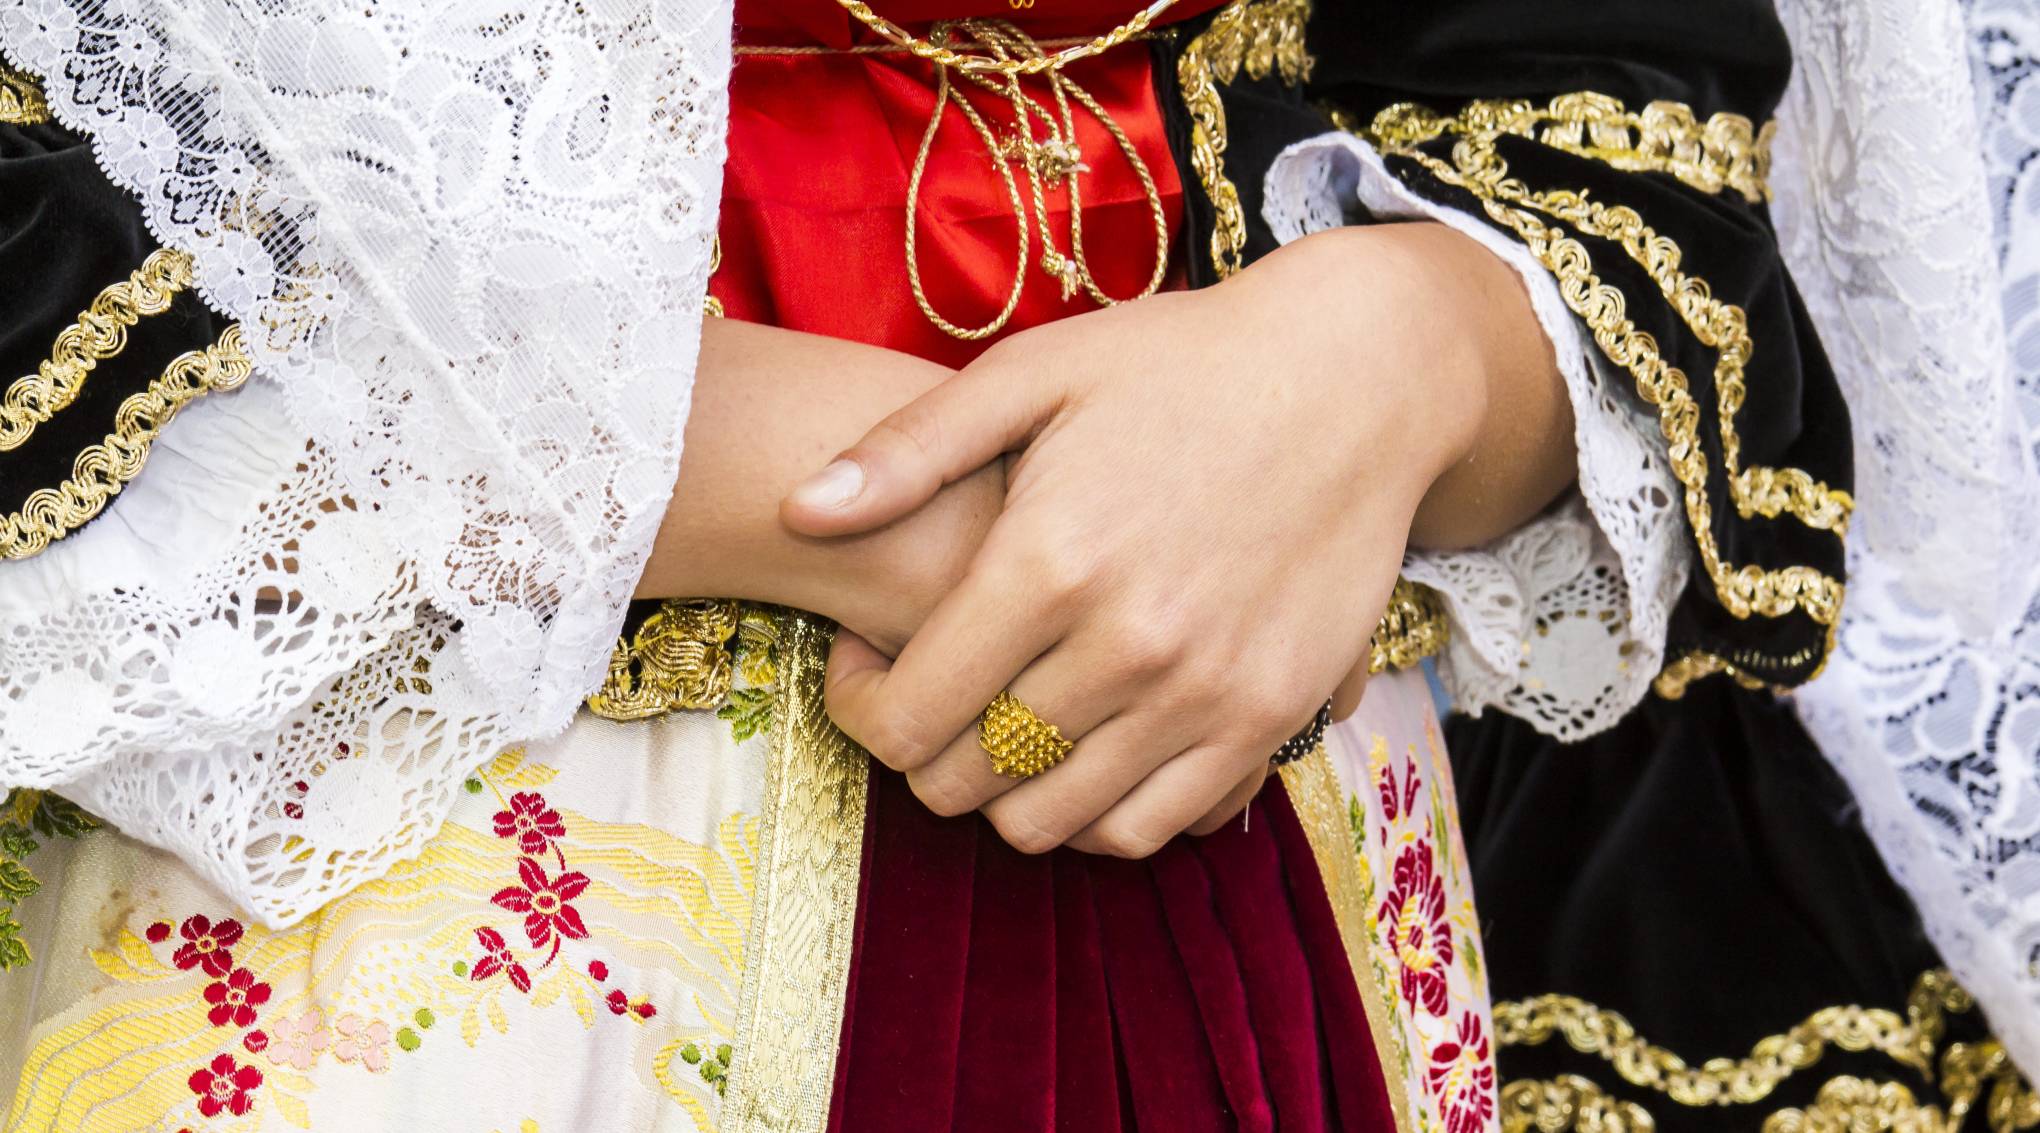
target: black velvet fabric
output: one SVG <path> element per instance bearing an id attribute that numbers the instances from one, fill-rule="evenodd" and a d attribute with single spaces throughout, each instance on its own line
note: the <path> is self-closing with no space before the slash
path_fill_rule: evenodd
<path id="1" fill-rule="evenodd" d="M 0 321 L 0 390 L 47 361 L 58 333 L 75 322 L 101 290 L 128 277 L 156 247 L 134 200 L 106 179 L 83 140 L 58 125 L 0 126 L 0 278 L 10 279 L 8 316 Z M 79 451 L 106 439 L 122 401 L 149 385 L 177 355 L 214 343 L 225 324 L 188 288 L 163 314 L 144 317 L 128 331 L 126 348 L 95 365 L 76 400 L 36 428 L 25 445 L 0 455 L 0 515 L 18 512 L 32 491 L 55 486 L 70 476 Z"/>
<path id="2" fill-rule="evenodd" d="M 1890 877 L 1860 823 L 1849 793 L 1785 703 L 1723 681 L 1697 682 L 1683 701 L 1648 700 L 1613 729 L 1583 742 L 1563 745 L 1500 713 L 1450 720 L 1447 731 L 1486 948 L 1491 991 L 1498 1002 L 1551 993 L 1569 994 L 1624 1015 L 1643 1037 L 1696 1065 L 1712 1057 L 1746 1057 L 1761 1038 L 1787 1030 L 1823 1008 L 1851 1004 L 1903 1013 L 1916 977 L 1940 964 L 1907 898 Z M 1628 1085 L 1601 1059 L 1555 1038 L 1537 1046 L 1508 1046 L 1499 1053 L 1505 1080 L 1578 1074 L 1649 1109 L 1664 1132 L 1754 1130 L 1772 1109 L 1807 1103 L 1821 1083 L 1840 1073 L 1906 1084 L 1924 1102 L 1938 1099 L 1932 1081 L 1880 1054 L 1829 1049 L 1819 1062 L 1755 1105 L 1696 1110 Z M 1950 1040 L 1981 1038 L 1984 1022 L 1975 1012 L 1953 1017 Z"/>

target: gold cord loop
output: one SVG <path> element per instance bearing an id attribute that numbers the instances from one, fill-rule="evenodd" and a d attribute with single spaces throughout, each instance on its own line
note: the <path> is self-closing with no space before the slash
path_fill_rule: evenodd
<path id="1" fill-rule="evenodd" d="M 882 37 L 941 68 L 952 68 L 969 73 L 993 72 L 1011 77 L 1056 72 L 1069 64 L 1100 53 L 1143 34 L 1155 18 L 1176 4 L 1177 0 L 1156 0 L 1123 24 L 1094 39 L 1051 53 L 1037 53 L 1016 58 L 996 53 L 990 56 L 969 54 L 951 49 L 937 32 L 925 40 L 911 35 L 898 25 L 873 11 L 863 0 L 837 0 L 846 12 Z"/>

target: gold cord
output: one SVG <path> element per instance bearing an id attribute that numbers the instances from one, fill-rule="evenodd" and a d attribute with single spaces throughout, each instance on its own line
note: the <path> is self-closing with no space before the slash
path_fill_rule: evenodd
<path id="1" fill-rule="evenodd" d="M 1158 290 L 1166 273 L 1169 231 L 1159 188 L 1132 141 L 1096 99 L 1059 71 L 1049 70 L 1046 79 L 1056 110 L 1047 110 L 1021 87 L 1019 70 L 1003 72 L 998 80 L 960 67 L 958 73 L 975 86 L 1012 104 L 1015 139 L 1001 146 L 981 113 L 952 85 L 949 65 L 936 61 L 936 102 L 912 166 L 906 209 L 905 249 L 911 289 L 918 309 L 945 334 L 968 341 L 989 337 L 1005 327 L 1016 310 L 1024 288 L 1031 243 L 1027 211 L 1009 162 L 1017 157 L 1026 173 L 1034 220 L 1042 245 L 1041 270 L 1056 280 L 1066 301 L 1080 289 L 1101 307 L 1142 298 Z M 1012 285 L 1002 309 L 986 323 L 966 329 L 938 314 L 924 289 L 918 259 L 918 199 L 943 112 L 953 100 L 994 160 L 1016 219 L 1017 256 Z M 1121 299 L 1105 294 L 1090 269 L 1083 242 L 1078 174 L 1087 170 L 1077 143 L 1072 99 L 1095 117 L 1113 138 L 1142 185 L 1155 229 L 1155 257 L 1150 279 L 1137 294 Z M 934 34 L 946 42 L 952 30 L 960 30 L 999 61 L 1048 58 L 1038 43 L 1014 26 L 1000 21 L 967 20 L 936 24 Z M 1061 181 L 1069 199 L 1070 252 L 1059 251 L 1049 225 L 1045 185 Z M 1037 123 L 1047 136 L 1036 138 Z"/>
<path id="2" fill-rule="evenodd" d="M 1156 0 L 1123 24 L 1094 39 L 1051 53 L 1038 53 L 1015 57 L 996 53 L 989 56 L 957 52 L 943 43 L 938 29 L 927 40 L 915 37 L 893 22 L 877 14 L 863 0 L 837 0 L 846 12 L 881 36 L 918 57 L 934 63 L 938 68 L 954 68 L 967 73 L 995 72 L 1010 77 L 1057 72 L 1071 63 L 1100 53 L 1143 34 L 1154 19 L 1176 4 L 1177 0 Z"/>

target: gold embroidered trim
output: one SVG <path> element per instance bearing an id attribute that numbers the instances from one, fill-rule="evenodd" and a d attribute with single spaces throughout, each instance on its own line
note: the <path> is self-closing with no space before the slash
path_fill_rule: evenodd
<path id="1" fill-rule="evenodd" d="M 1450 625 L 1441 597 L 1434 589 L 1398 577 L 1387 608 L 1370 640 L 1370 673 L 1410 668 L 1425 658 L 1441 653 L 1449 638 Z"/>
<path id="2" fill-rule="evenodd" d="M 1245 215 L 1235 187 L 1225 173 L 1223 158 L 1229 141 L 1226 114 L 1217 87 L 1234 82 L 1242 68 L 1256 81 L 1277 70 L 1286 84 L 1294 86 L 1308 79 L 1313 61 L 1305 48 L 1305 32 L 1310 12 L 1310 0 L 1232 0 L 1182 52 L 1177 63 L 1178 84 L 1191 124 L 1190 161 L 1215 212 L 1210 252 L 1217 278 L 1224 279 L 1241 269 L 1246 238 Z"/>
<path id="3" fill-rule="evenodd" d="M 1311 850 L 1361 998 L 1388 1091 L 1397 1133 L 1414 1133 L 1407 1089 L 1410 1057 L 1394 1015 L 1392 993 L 1385 991 L 1390 977 L 1378 960 L 1365 920 L 1374 903 L 1372 874 L 1360 855 L 1365 845 L 1363 834 L 1353 828 L 1340 780 L 1322 743 L 1305 756 L 1277 769 Z"/>
<path id="4" fill-rule="evenodd" d="M 720 299 L 713 295 L 705 292 L 703 303 L 703 314 L 707 317 L 724 318 L 724 307 Z M 708 269 L 708 276 L 711 280 L 722 264 L 722 254 L 719 233 L 713 237 L 710 263 Z"/>
<path id="5" fill-rule="evenodd" d="M 1595 92 L 1576 92 L 1558 96 L 1542 107 L 1528 100 L 1479 100 L 1466 104 L 1455 117 L 1429 114 L 1410 124 L 1429 133 L 1408 135 L 1411 146 L 1449 133 L 1462 136 L 1512 134 L 1625 171 L 1667 173 L 1690 186 L 1712 194 L 1732 189 L 1754 204 L 1770 200 L 1768 180 L 1776 121 L 1757 127 L 1743 115 L 1716 113 L 1702 123 L 1690 107 L 1674 101 L 1652 101 L 1640 112 L 1630 112 L 1620 100 Z M 1334 113 L 1342 128 L 1353 128 L 1341 113 Z"/>
<path id="6" fill-rule="evenodd" d="M 620 638 L 612 654 L 604 686 L 584 702 L 591 712 L 609 719 L 627 721 L 646 719 L 678 710 L 719 708 L 730 694 L 733 681 L 733 659 L 741 613 L 738 601 L 714 599 L 667 599 L 642 623 L 628 642 Z"/>
<path id="7" fill-rule="evenodd" d="M 1760 1039 L 1747 1059 L 1712 1059 L 1696 1069 L 1673 1053 L 1645 1042 L 1622 1016 L 1569 996 L 1547 996 L 1495 1005 L 1499 1045 L 1539 1044 L 1558 1032 L 1577 1050 L 1607 1059 L 1624 1081 L 1693 1107 L 1747 1104 L 1765 1099 L 1785 1078 L 1820 1061 L 1829 1044 L 1850 1051 L 1876 1051 L 1936 1082 L 1948 1108 L 1920 1103 L 1906 1085 L 1839 1075 L 1823 1083 L 1812 1105 L 1774 1110 L 1762 1123 L 1763 1133 L 1897 1133 L 1957 1133 L 1981 1101 L 1984 1127 L 1992 1133 L 2015 1133 L 2040 1127 L 2040 1099 L 1996 1040 L 1941 1045 L 1949 1017 L 1974 1011 L 1974 1001 L 1945 970 L 1932 970 L 1916 979 L 1903 1017 L 1892 1011 L 1857 1007 L 1824 1008 L 1788 1032 Z M 1566 1074 L 1553 1081 L 1524 1080 L 1507 1083 L 1502 1092 L 1502 1119 L 1505 1132 L 1573 1130 L 1634 1133 L 1656 1127 L 1644 1107 L 1612 1098 L 1586 1078 Z"/>
<path id="8" fill-rule="evenodd" d="M 1745 396 L 1744 368 L 1753 348 L 1743 310 L 1714 298 L 1705 282 L 1680 272 L 1679 246 L 1650 229 L 1631 208 L 1604 205 L 1574 191 L 1534 191 L 1509 174 L 1492 132 L 1461 136 L 1448 162 L 1415 148 L 1459 124 L 1422 107 L 1404 103 L 1381 111 L 1367 133 L 1382 152 L 1411 159 L 1442 181 L 1473 194 L 1491 218 L 1511 229 L 1556 279 L 1568 307 L 1586 322 L 1602 352 L 1634 375 L 1642 398 L 1657 408 L 1700 557 L 1722 603 L 1734 616 L 1783 616 L 1798 608 L 1821 625 L 1835 624 L 1843 597 L 1843 583 L 1803 564 L 1774 569 L 1725 562 L 1712 530 L 1712 506 L 1706 495 L 1707 457 L 1698 442 L 1699 409 L 1682 371 L 1665 360 L 1654 338 L 1626 317 L 1626 295 L 1601 280 L 1584 245 L 1535 213 L 1575 225 L 1584 233 L 1618 243 L 1647 272 L 1696 338 L 1719 352 L 1715 374 L 1724 465 L 1732 498 L 1741 514 L 1789 512 L 1812 527 L 1844 533 L 1853 498 L 1795 470 L 1739 469 L 1740 439 L 1733 422 Z"/>
<path id="9" fill-rule="evenodd" d="M 73 325 L 58 333 L 49 357 L 36 372 L 17 378 L 0 397 L 0 453 L 14 449 L 28 440 L 36 427 L 73 402 L 98 361 L 119 355 L 127 344 L 127 330 L 142 318 L 168 311 L 174 298 L 192 283 L 192 260 L 185 252 L 159 247 L 127 279 L 102 289 Z"/>
<path id="10" fill-rule="evenodd" d="M 34 76 L 7 66 L 4 62 L 0 62 L 0 125 L 35 125 L 47 122 L 52 118 L 40 84 Z"/>
<path id="11" fill-rule="evenodd" d="M 1657 695 L 1668 700 L 1680 700 L 1692 682 L 1720 673 L 1726 673 L 1745 689 L 1760 690 L 1770 687 L 1765 682 L 1743 671 L 1724 658 L 1709 652 L 1694 650 L 1666 664 L 1653 681 L 1653 688 Z"/>
<path id="12" fill-rule="evenodd" d="M 733 1065 L 717 1125 L 727 1133 L 821 1133 L 827 1126 L 852 953 L 868 781 L 868 756 L 829 721 L 823 701 L 823 678 L 832 626 L 810 615 L 788 614 L 779 622 L 780 681 L 757 862 L 752 919 L 745 936 L 747 962 L 734 1047 L 744 1053 Z"/>
<path id="13" fill-rule="evenodd" d="M 1050 54 L 1016 58 L 1000 55 L 975 55 L 954 51 L 938 33 L 925 40 L 912 35 L 893 22 L 877 14 L 863 0 L 837 0 L 846 12 L 894 45 L 941 68 L 954 68 L 969 74 L 995 73 L 1009 78 L 1060 71 L 1070 63 L 1093 56 L 1142 35 L 1155 18 L 1176 4 L 1177 0 L 1155 0 L 1127 21 L 1098 37 Z"/>
<path id="14" fill-rule="evenodd" d="M 1507 1083 L 1501 1091 L 1499 1116 L 1504 1133 L 1569 1133 L 1652 1133 L 1656 1128 L 1655 1120 L 1640 1104 L 1613 1098 L 1592 1081 L 1576 1075 L 1562 1075 L 1553 1080 L 1518 1080 Z"/>
<path id="15" fill-rule="evenodd" d="M 30 557 L 92 519 L 142 468 L 155 437 L 184 406 L 206 393 L 234 389 L 247 379 L 253 367 L 244 350 L 240 325 L 229 326 L 216 344 L 178 356 L 146 389 L 127 398 L 116 411 L 114 430 L 100 443 L 84 449 L 75 459 L 71 478 L 54 487 L 32 491 L 21 511 L 0 517 L 0 560 Z"/>

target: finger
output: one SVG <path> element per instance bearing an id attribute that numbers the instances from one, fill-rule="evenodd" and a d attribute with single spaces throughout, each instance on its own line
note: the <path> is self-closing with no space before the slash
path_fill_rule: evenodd
<path id="1" fill-rule="evenodd" d="M 1017 588 L 994 578 L 999 572 L 975 568 L 940 604 L 890 665 L 874 660 L 868 643 L 850 646 L 840 673 L 833 653 L 824 702 L 836 724 L 886 765 L 902 772 L 925 765 L 970 727 L 986 705 L 1061 636 L 1057 620 L 1042 615 L 1019 597 Z"/>
<path id="2" fill-rule="evenodd" d="M 813 536 L 834 536 L 869 530 L 906 514 L 930 500 L 944 485 L 972 473 L 1010 449 L 1021 448 L 1054 410 L 1053 385 L 1010 367 L 978 366 L 966 369 L 885 418 L 827 466 L 795 487 L 781 502 L 781 519 L 793 531 Z"/>
<path id="3" fill-rule="evenodd" d="M 1041 853 L 1061 845 L 1096 821 L 1157 768 L 1181 751 L 1182 738 L 1167 735 L 1153 713 L 1130 713 L 1113 717 L 1093 730 L 1063 764 L 1049 772 L 1024 781 L 987 803 L 983 811 L 1005 841 L 1024 852 Z"/>
<path id="4" fill-rule="evenodd" d="M 1371 656 L 1363 656 L 1335 690 L 1331 699 L 1331 709 L 1334 720 L 1343 721 L 1355 711 L 1363 699 L 1370 676 Z"/>
<path id="5" fill-rule="evenodd" d="M 1239 784 L 1238 751 L 1216 746 L 1206 746 L 1188 750 L 1163 764 L 1090 825 L 1070 838 L 1068 844 L 1083 851 L 1127 858 L 1148 857 L 1212 809 Z"/>
<path id="6" fill-rule="evenodd" d="M 1059 767 L 1025 780 L 997 773 L 987 750 L 982 746 L 976 722 L 952 739 L 933 760 L 909 772 L 909 784 L 922 802 L 939 815 L 955 815 L 978 809 L 1024 782 L 1041 782 L 1063 770 L 1085 747 L 1093 730 L 1140 695 L 1138 687 L 1111 687 L 1096 678 L 1098 665 L 1081 651 L 1063 643 L 1050 649 L 1008 684 L 1005 689 L 1079 747 Z"/>
<path id="7" fill-rule="evenodd" d="M 1270 765 L 1256 768 L 1241 780 L 1219 803 L 1190 827 L 1188 832 L 1197 836 L 1208 835 L 1218 830 L 1241 813 L 1258 795 L 1274 767 Z"/>

